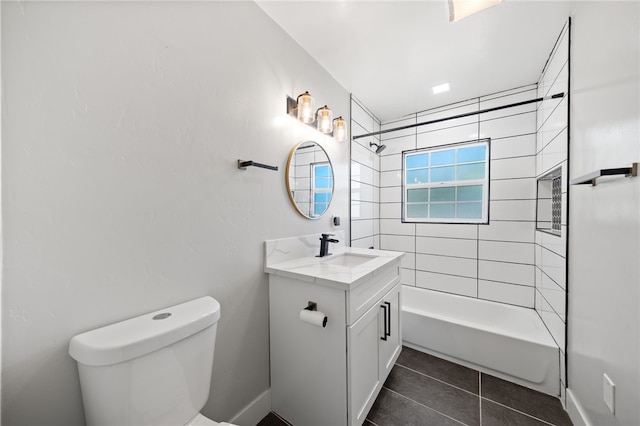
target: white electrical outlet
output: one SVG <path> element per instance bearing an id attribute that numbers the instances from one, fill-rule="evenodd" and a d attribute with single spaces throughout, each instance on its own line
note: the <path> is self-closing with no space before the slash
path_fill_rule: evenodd
<path id="1" fill-rule="evenodd" d="M 610 410 L 612 414 L 615 414 L 615 385 L 611 379 L 606 375 L 608 374 L 603 374 L 603 398 L 605 403 Z"/>

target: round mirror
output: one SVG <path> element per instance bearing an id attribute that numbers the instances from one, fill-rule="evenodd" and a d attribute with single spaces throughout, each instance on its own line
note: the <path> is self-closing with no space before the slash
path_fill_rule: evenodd
<path id="1" fill-rule="evenodd" d="M 327 211 L 332 199 L 334 184 L 334 178 L 332 166 L 328 156 L 324 149 L 317 143 L 313 141 L 306 141 L 298 144 L 292 148 L 288 159 L 286 173 L 286 183 L 289 197 L 296 210 L 303 216 L 310 219 L 316 219 L 320 217 Z"/>

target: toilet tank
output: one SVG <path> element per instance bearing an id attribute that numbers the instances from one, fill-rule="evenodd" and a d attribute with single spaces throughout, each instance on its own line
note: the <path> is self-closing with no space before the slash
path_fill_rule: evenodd
<path id="1" fill-rule="evenodd" d="M 210 296 L 197 299 L 77 335 L 70 340 L 69 353 L 77 362 L 87 425 L 184 425 L 200 411 L 208 399 L 211 377 L 217 325 L 220 314 L 220 304 Z"/>

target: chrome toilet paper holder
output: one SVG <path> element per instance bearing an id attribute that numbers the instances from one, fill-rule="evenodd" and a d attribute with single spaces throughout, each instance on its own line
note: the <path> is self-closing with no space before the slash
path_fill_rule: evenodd
<path id="1" fill-rule="evenodd" d="M 303 308 L 306 310 L 313 311 L 317 311 L 317 303 L 312 301 L 309 301 L 307 307 Z"/>

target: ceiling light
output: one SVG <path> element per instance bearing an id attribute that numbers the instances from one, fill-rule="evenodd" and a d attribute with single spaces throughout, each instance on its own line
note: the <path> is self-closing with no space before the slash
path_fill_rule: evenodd
<path id="1" fill-rule="evenodd" d="M 450 90 L 450 86 L 449 83 L 445 83 L 443 84 L 442 84 L 432 87 L 433 94 L 437 94 L 449 91 Z"/>
<path id="2" fill-rule="evenodd" d="M 501 3 L 502 0 L 448 0 L 449 6 L 449 22 L 456 22 L 464 18 Z"/>

